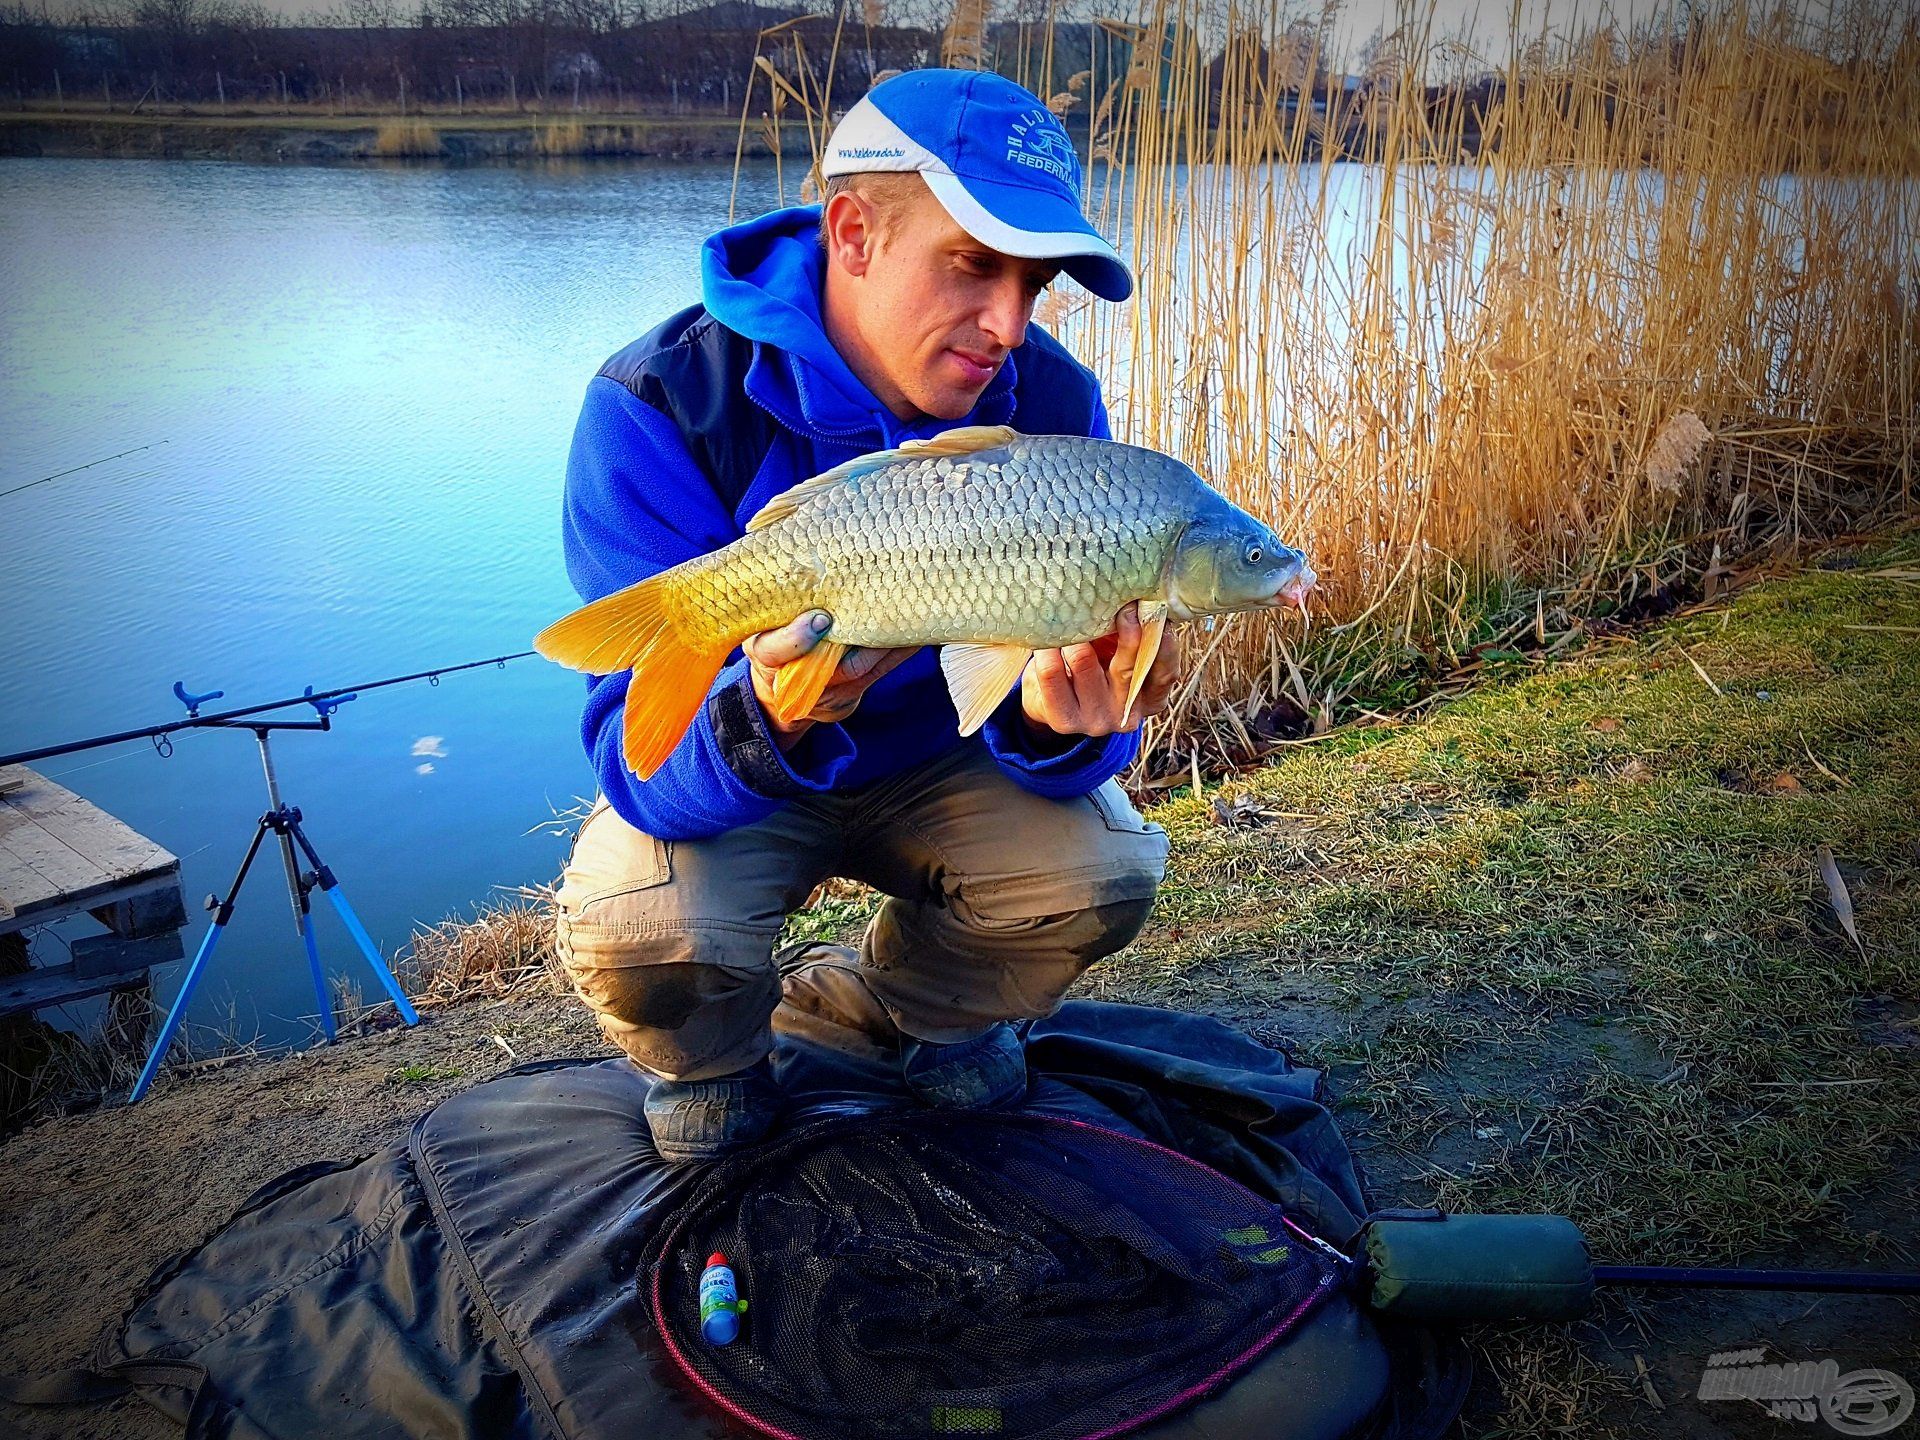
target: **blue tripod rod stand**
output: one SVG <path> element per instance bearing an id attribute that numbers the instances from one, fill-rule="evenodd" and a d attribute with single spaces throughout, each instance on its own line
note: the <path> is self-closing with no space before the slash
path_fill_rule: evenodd
<path id="1" fill-rule="evenodd" d="M 128 1099 L 137 1103 L 149 1089 L 180 1028 L 190 1000 L 232 915 L 238 894 L 269 830 L 279 836 L 296 928 L 301 937 L 318 1001 L 321 1025 L 327 1044 L 335 1043 L 336 1028 L 312 923 L 310 896 L 316 885 L 330 901 L 407 1025 L 417 1024 L 419 1018 L 346 898 L 333 872 L 321 858 L 301 827 L 302 811 L 283 803 L 267 736 L 272 729 L 329 730 L 331 711 L 356 697 L 350 695 L 312 701 L 321 718 L 317 721 L 208 721 L 212 724 L 253 730 L 259 747 L 272 809 L 259 817 L 250 844 L 224 899 L 210 895 L 207 904 L 214 917 L 192 960 L 156 1042 Z M 176 682 L 174 692 L 195 716 L 201 703 L 221 696 L 219 691 L 195 695 Z M 303 875 L 295 847 L 314 868 Z"/>

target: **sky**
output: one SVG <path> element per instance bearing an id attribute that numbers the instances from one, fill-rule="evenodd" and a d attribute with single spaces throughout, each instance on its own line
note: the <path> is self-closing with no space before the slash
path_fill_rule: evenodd
<path id="1" fill-rule="evenodd" d="M 1586 28 L 1598 17 L 1609 12 L 1627 25 L 1652 15 L 1662 0 L 1518 0 L 1520 31 L 1527 37 L 1538 33 L 1543 25 L 1561 33 Z M 1492 59 L 1504 54 L 1513 29 L 1510 0 L 1433 0 L 1436 36 L 1455 34 L 1470 28 L 1475 49 Z M 1370 34 L 1393 28 L 1400 13 L 1421 14 L 1428 0 L 1338 0 L 1333 57 L 1343 64 L 1353 60 Z M 1150 0 L 1067 0 L 1066 4 L 1002 1 L 991 6 L 993 20 L 1011 19 L 1023 12 L 1079 19 L 1145 10 Z M 260 0 L 269 14 L 291 20 L 344 9 L 343 0 Z M 904 17 L 938 15 L 950 8 L 941 0 L 897 0 L 889 8 Z M 91 0 L 28 0 L 29 11 L 44 8 L 53 15 L 100 7 Z M 643 8 L 654 15 L 698 7 L 703 0 L 651 0 Z M 395 8 L 404 13 L 417 9 L 417 0 L 394 0 Z M 1318 14 L 1319 6 L 1300 0 L 1300 14 Z M 808 0 L 762 0 L 773 5 L 804 4 Z M 811 0 L 820 9 L 829 9 L 834 0 Z M 1251 0 L 1246 9 L 1264 9 L 1262 0 Z M 1194 10 L 1216 8 L 1205 3 Z"/>
<path id="2" fill-rule="evenodd" d="M 1543 33 L 1562 40 L 1591 31 L 1609 19 L 1621 33 L 1656 17 L 1718 7 L 1722 0 L 1198 0 L 1190 5 L 1183 0 L 989 0 L 989 20 L 995 23 L 1024 18 L 1038 21 L 1050 14 L 1058 21 L 1077 25 L 1102 16 L 1136 17 L 1153 10 L 1190 17 L 1202 27 L 1231 8 L 1257 15 L 1274 13 L 1311 19 L 1331 8 L 1335 17 L 1327 58 L 1333 71 L 1359 71 L 1367 39 L 1411 19 L 1415 28 L 1430 10 L 1435 41 L 1466 36 L 1481 65 L 1462 67 L 1477 70 L 1501 68 L 1516 30 L 1524 42 Z M 958 0 L 759 0 L 772 8 L 808 8 L 826 14 L 842 3 L 856 16 L 871 7 L 894 24 L 944 24 Z M 290 23 L 346 13 L 357 0 L 256 0 L 271 15 Z M 24 9 L 58 15 L 134 6 L 140 0 L 24 0 Z M 1783 8 L 1808 19 L 1825 21 L 1840 4 L 1872 4 L 1874 0 L 1762 0 L 1765 8 Z M 626 11 L 658 18 L 705 7 L 712 0 L 618 0 Z M 400 15 L 417 15 L 422 0 L 369 0 Z M 191 7 L 195 0 L 173 0 Z"/>
<path id="3" fill-rule="evenodd" d="M 1663 6 L 1656 0 L 1520 0 L 1516 25 L 1523 42 L 1545 30 L 1562 37 L 1594 29 L 1608 17 L 1623 31 L 1654 16 Z M 1434 0 L 1432 33 L 1436 39 L 1467 34 L 1473 49 L 1496 66 L 1506 56 L 1517 18 L 1506 0 Z M 1406 14 L 1424 16 L 1425 5 L 1408 7 L 1398 0 L 1344 0 L 1335 25 L 1333 54 L 1348 66 L 1355 64 L 1360 47 L 1373 32 L 1392 30 Z"/>

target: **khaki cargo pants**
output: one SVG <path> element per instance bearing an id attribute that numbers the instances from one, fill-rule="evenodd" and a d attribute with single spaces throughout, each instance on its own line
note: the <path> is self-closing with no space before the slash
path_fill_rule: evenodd
<path id="1" fill-rule="evenodd" d="M 643 1069 L 668 1078 L 694 1080 L 739 1071 L 769 1053 L 780 985 L 771 954 L 784 921 L 825 877 L 863 881 L 886 895 L 858 948 L 864 976 L 903 1034 L 937 1043 L 971 1038 L 1000 1020 L 1045 1016 L 1086 966 L 1131 942 L 1144 921 L 1165 866 L 1169 840 L 1161 827 L 1143 819 L 1114 781 L 1068 801 L 1038 797 L 1012 782 L 976 737 L 919 766 L 865 786 L 794 800 L 764 820 L 697 841 L 661 841 L 632 827 L 600 796 L 576 836 L 557 896 L 557 950 L 578 993 L 599 1015 L 604 1032 Z"/>

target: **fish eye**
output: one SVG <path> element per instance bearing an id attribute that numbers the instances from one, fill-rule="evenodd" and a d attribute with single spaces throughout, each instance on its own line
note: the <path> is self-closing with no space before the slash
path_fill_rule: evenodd
<path id="1" fill-rule="evenodd" d="M 1247 565 L 1259 565 L 1264 558 L 1262 548 L 1258 545 L 1254 545 L 1247 550 L 1245 558 Z"/>

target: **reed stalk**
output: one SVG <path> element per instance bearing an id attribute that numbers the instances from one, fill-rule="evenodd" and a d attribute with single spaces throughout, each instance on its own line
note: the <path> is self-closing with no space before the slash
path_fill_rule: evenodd
<path id="1" fill-rule="evenodd" d="M 381 122 L 376 132 L 372 153 L 381 158 L 440 158 L 443 148 L 438 129 L 431 122 L 421 119 L 400 119 Z"/>
<path id="2" fill-rule="evenodd" d="M 1130 255 L 1140 283 L 1128 305 L 1093 304 L 1062 280 L 1037 314 L 1102 376 L 1118 437 L 1176 454 L 1310 555 L 1323 580 L 1313 620 L 1243 617 L 1197 642 L 1206 663 L 1175 709 L 1152 725 L 1143 772 L 1234 764 L 1364 706 L 1417 695 L 1497 640 L 1541 654 L 1647 593 L 1697 593 L 1702 577 L 1783 547 L 1914 513 L 1920 386 L 1920 6 L 1845 3 L 1817 19 L 1743 0 L 1687 6 L 1626 32 L 1599 23 L 1481 57 L 1468 40 L 1435 37 L 1432 7 L 1405 6 L 1354 85 L 1316 85 L 1330 33 L 1267 0 L 1196 7 L 1155 0 L 1127 21 L 1102 21 L 1125 60 L 1049 101 L 1090 148 L 1089 208 Z M 791 91 L 855 99 L 820 75 Z M 1051 45 L 1024 42 L 1018 54 L 1053 65 Z M 1047 96 L 1052 75 L 1019 77 Z"/>

